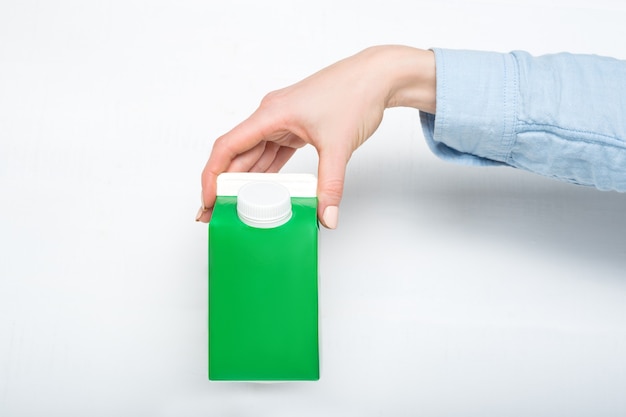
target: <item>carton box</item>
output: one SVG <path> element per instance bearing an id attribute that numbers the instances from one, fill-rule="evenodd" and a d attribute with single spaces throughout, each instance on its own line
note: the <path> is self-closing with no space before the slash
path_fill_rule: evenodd
<path id="1" fill-rule="evenodd" d="M 209 226 L 209 380 L 274 381 L 303 380 L 319 380 L 318 315 L 318 264 L 317 260 L 318 238 L 316 178 L 307 174 L 271 174 L 227 173 L 219 176 L 216 202 Z M 288 205 L 291 213 L 285 213 Z"/>

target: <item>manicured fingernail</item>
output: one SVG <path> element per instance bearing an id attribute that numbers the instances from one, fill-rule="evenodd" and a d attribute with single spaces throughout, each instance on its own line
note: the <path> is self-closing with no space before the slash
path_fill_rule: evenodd
<path id="1" fill-rule="evenodd" d="M 203 205 L 198 211 L 195 219 L 197 223 L 198 220 L 199 221 L 202 216 L 206 211 L 206 210 Z"/>
<path id="2" fill-rule="evenodd" d="M 329 229 L 336 229 L 338 221 L 338 206 L 328 206 L 324 211 L 322 216 L 324 225 Z"/>

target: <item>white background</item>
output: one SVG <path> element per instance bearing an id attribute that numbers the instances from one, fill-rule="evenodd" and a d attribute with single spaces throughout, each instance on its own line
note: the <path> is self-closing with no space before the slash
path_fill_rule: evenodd
<path id="1" fill-rule="evenodd" d="M 416 110 L 390 109 L 378 132 L 352 157 L 338 230 L 320 232 L 320 300 L 322 375 L 320 382 L 264 385 L 207 381 L 207 227 L 192 221 L 199 206 L 199 177 L 214 140 L 252 112 L 266 92 L 293 83 L 324 66 L 371 45 L 389 43 L 502 51 L 523 49 L 535 54 L 563 51 L 603 54 L 626 59 L 626 7 L 622 1 L 397 1 L 174 1 L 60 2 L 3 0 L 0 4 L 0 416 L 625 416 L 626 408 L 626 196 L 573 186 L 512 169 L 462 167 L 437 160 L 425 146 Z M 317 159 L 313 149 L 304 149 L 285 169 L 292 172 L 315 172 Z"/>

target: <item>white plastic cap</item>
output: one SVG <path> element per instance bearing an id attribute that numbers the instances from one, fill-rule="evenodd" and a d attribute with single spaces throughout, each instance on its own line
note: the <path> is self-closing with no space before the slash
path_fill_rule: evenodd
<path id="1" fill-rule="evenodd" d="M 239 190 L 237 196 L 237 213 L 242 222 L 252 227 L 259 228 L 272 228 L 280 226 L 286 223 L 292 217 L 292 210 L 290 194 L 288 189 L 284 186 L 280 184 L 271 182 L 251 182 L 242 186 Z"/>

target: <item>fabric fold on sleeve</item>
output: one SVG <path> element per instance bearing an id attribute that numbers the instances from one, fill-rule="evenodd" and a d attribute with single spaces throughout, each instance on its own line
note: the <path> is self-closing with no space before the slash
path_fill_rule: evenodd
<path id="1" fill-rule="evenodd" d="M 489 52 L 433 49 L 436 59 L 437 91 L 436 116 L 422 111 L 420 115 L 425 138 L 431 150 L 441 159 L 472 165 L 499 165 L 506 164 L 514 140 L 517 87 L 517 71 L 514 58 L 508 54 Z"/>
<path id="2" fill-rule="evenodd" d="M 593 55 L 562 53 L 534 57 L 522 51 L 507 53 L 434 49 L 436 59 L 437 91 L 436 115 L 421 112 L 420 116 L 425 138 L 432 151 L 442 159 L 472 165 L 507 165 L 571 183 L 590 186 L 603 190 L 626 191 L 626 61 Z"/>

